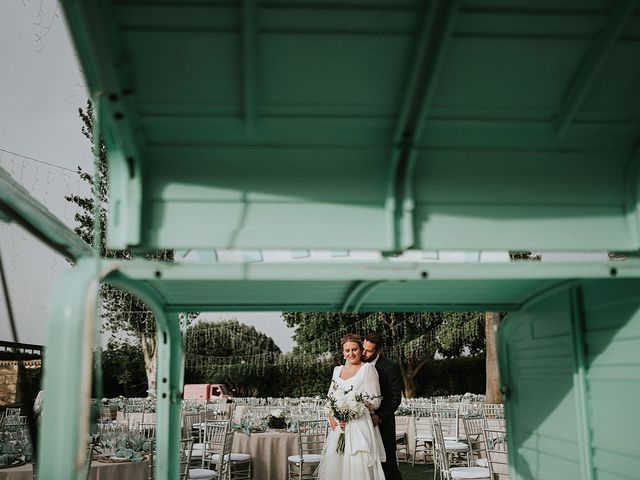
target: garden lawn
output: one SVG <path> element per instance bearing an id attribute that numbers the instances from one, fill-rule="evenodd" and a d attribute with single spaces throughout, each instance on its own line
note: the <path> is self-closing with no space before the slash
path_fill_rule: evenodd
<path id="1" fill-rule="evenodd" d="M 433 465 L 431 464 L 426 465 L 422 464 L 417 464 L 412 467 L 410 463 L 400 462 L 399 467 L 403 480 L 431 480 L 433 477 Z"/>

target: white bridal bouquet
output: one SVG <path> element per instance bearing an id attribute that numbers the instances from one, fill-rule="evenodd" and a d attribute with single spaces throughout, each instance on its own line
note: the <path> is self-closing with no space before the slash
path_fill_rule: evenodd
<path id="1" fill-rule="evenodd" d="M 325 407 L 328 415 L 330 415 L 339 422 L 348 422 L 359 418 L 366 413 L 369 413 L 370 404 L 366 401 L 372 398 L 365 394 L 354 392 L 352 387 L 347 390 L 342 389 L 334 380 L 332 382 Z M 341 430 L 336 451 L 339 454 L 344 454 L 345 446 L 345 438 L 344 431 Z"/>

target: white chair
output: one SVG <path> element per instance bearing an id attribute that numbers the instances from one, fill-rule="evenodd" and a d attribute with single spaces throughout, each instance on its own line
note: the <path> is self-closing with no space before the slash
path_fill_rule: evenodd
<path id="1" fill-rule="evenodd" d="M 506 430 L 504 404 L 483 404 L 483 409 L 487 424 L 487 428 L 499 430 Z"/>
<path id="2" fill-rule="evenodd" d="M 229 463 L 231 471 L 230 475 L 232 480 L 250 480 L 252 475 L 252 470 L 253 464 L 251 457 L 248 453 L 240 453 L 232 451 L 229 455 Z M 211 441 L 210 435 L 203 442 L 204 449 L 203 453 L 205 461 L 217 464 L 219 461 L 216 444 L 220 442 L 215 440 Z M 233 442 L 233 432 L 231 432 L 231 420 L 211 420 L 206 422 L 205 433 L 207 437 L 206 428 L 210 426 L 222 426 L 229 432 Z M 199 448 L 198 452 L 203 451 Z"/>
<path id="3" fill-rule="evenodd" d="M 287 468 L 288 473 L 287 480 L 309 480 L 318 478 L 318 469 L 322 456 L 321 456 L 327 432 L 327 420 L 300 420 L 297 422 L 298 428 L 298 441 L 299 453 L 288 457 Z"/>
<path id="4" fill-rule="evenodd" d="M 10 416 L 6 416 L 4 421 L 4 425 L 7 426 L 20 426 L 27 425 L 27 417 L 25 416 L 17 415 L 14 415 Z"/>
<path id="5" fill-rule="evenodd" d="M 250 480 L 252 477 L 252 460 L 250 455 L 245 453 L 238 453 L 230 452 L 229 457 L 230 479 L 233 480 Z M 212 455 L 210 459 L 212 464 L 219 464 L 220 455 L 217 453 Z M 233 431 L 229 434 L 233 437 Z"/>
<path id="6" fill-rule="evenodd" d="M 109 424 L 112 422 L 112 418 L 111 411 L 110 407 L 106 405 L 100 405 L 99 410 L 100 408 L 100 423 L 105 424 Z"/>
<path id="7" fill-rule="evenodd" d="M 151 414 L 146 409 L 145 405 L 142 403 L 127 403 L 124 407 L 124 423 L 129 426 L 141 423 L 148 423 Z"/>
<path id="8" fill-rule="evenodd" d="M 17 408 L 10 407 L 5 410 L 5 416 L 7 417 L 11 417 L 20 416 L 21 414 L 21 410 L 19 407 Z"/>
<path id="9" fill-rule="evenodd" d="M 468 444 L 460 441 L 458 412 L 457 409 L 441 408 L 436 408 L 432 413 L 432 420 L 437 420 L 440 426 L 445 444 L 445 448 L 449 456 L 451 461 L 455 460 L 456 464 L 461 465 L 465 462 L 467 466 L 470 466 L 470 461 L 469 454 L 470 448 Z"/>
<path id="10" fill-rule="evenodd" d="M 246 453 L 240 453 L 231 451 L 229 454 L 230 476 L 231 480 L 250 480 L 252 477 L 252 460 L 250 455 Z M 219 463 L 219 453 L 215 453 L 210 456 L 209 460 L 215 464 Z M 229 432 L 231 437 L 233 438 L 233 432 Z"/>
<path id="11" fill-rule="evenodd" d="M 470 462 L 475 462 L 475 465 L 487 468 L 488 464 L 484 438 L 484 429 L 487 428 L 486 420 L 482 411 L 478 410 L 479 411 L 471 411 L 463 417 L 463 422 L 467 444 L 469 445 L 469 458 Z"/>
<path id="12" fill-rule="evenodd" d="M 202 433 L 201 442 L 194 443 L 192 454 L 192 459 L 200 459 L 201 468 L 205 468 L 205 464 L 212 462 L 211 457 L 220 452 L 225 438 L 224 435 L 229 432 L 230 428 L 229 422 L 223 420 L 221 421 L 205 421 Z"/>
<path id="13" fill-rule="evenodd" d="M 130 425 L 130 434 L 136 433 L 142 438 L 146 440 L 151 440 L 155 438 L 156 427 L 156 423 L 139 423 Z"/>
<path id="14" fill-rule="evenodd" d="M 434 418 L 433 422 L 434 442 L 434 456 L 436 468 L 436 473 L 439 473 L 441 479 L 448 480 L 466 479 L 483 480 L 491 480 L 491 475 L 488 468 L 478 467 L 451 467 L 449 460 L 449 454 L 445 445 L 445 441 L 440 423 L 438 419 Z"/>
<path id="15" fill-rule="evenodd" d="M 227 414 L 226 401 L 222 400 L 215 400 L 217 401 L 210 402 L 205 405 L 205 420 L 222 420 L 229 419 Z"/>
<path id="16" fill-rule="evenodd" d="M 180 441 L 180 480 L 185 480 L 188 478 L 190 459 L 191 461 L 191 452 L 194 441 L 193 437 L 183 438 Z M 149 480 L 156 480 L 155 469 L 155 461 L 156 459 L 155 452 L 149 452 Z"/>
<path id="17" fill-rule="evenodd" d="M 415 409 L 414 414 L 411 418 L 415 434 L 414 439 L 412 462 L 412 466 L 414 466 L 419 454 L 422 453 L 424 463 L 426 463 L 427 455 L 433 456 L 433 437 L 431 413 L 431 409 Z"/>
<path id="18" fill-rule="evenodd" d="M 230 456 L 233 439 L 233 434 L 225 424 L 214 422 L 207 422 L 205 433 L 205 446 L 204 457 L 207 462 L 207 468 L 190 468 L 188 474 L 188 479 L 193 480 L 230 480 Z"/>
<path id="19" fill-rule="evenodd" d="M 484 431 L 486 450 L 492 480 L 507 480 L 509 475 L 508 452 L 506 437 L 506 431 L 499 429 L 491 429 L 487 428 Z"/>
<path id="20" fill-rule="evenodd" d="M 459 424 L 459 412 L 457 408 L 445 407 L 438 406 L 432 411 L 432 416 L 440 421 L 440 423 L 445 441 L 457 441 L 461 440 Z"/>
<path id="21" fill-rule="evenodd" d="M 17 437 L 23 437 L 29 434 L 28 421 L 27 417 L 19 415 L 15 416 L 6 416 L 2 425 L 2 432 L 8 433 L 16 438 L 13 439 L 20 439 Z"/>
<path id="22" fill-rule="evenodd" d="M 395 417 L 396 431 L 396 454 L 399 461 L 401 459 L 400 454 L 402 454 L 402 460 L 407 462 L 409 458 L 408 441 L 408 432 L 409 422 L 412 417 L 402 416 Z"/>
<path id="23" fill-rule="evenodd" d="M 198 460 L 202 463 L 202 452 L 204 448 L 202 439 L 203 435 L 204 425 L 203 420 L 204 416 L 203 412 L 191 412 L 183 411 L 181 417 L 182 433 L 182 437 L 185 438 L 193 437 L 191 460 Z M 194 456 L 194 449 L 199 453 Z"/>
<path id="24" fill-rule="evenodd" d="M 245 453 L 231 452 L 230 457 L 230 462 L 231 480 L 252 480 L 252 460 L 250 455 Z"/>

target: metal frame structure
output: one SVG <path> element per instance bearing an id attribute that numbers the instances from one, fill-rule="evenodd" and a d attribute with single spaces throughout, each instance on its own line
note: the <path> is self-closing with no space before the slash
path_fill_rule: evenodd
<path id="1" fill-rule="evenodd" d="M 622 478 L 640 470 L 634 434 L 640 429 L 633 402 L 640 392 L 640 331 L 639 264 L 633 259 L 621 262 L 571 263 L 452 264 L 394 261 L 394 256 L 407 250 L 524 249 L 639 251 L 640 117 L 640 24 L 636 0 L 493 1 L 357 0 L 344 4 L 322 0 L 282 1 L 63 0 L 63 4 L 109 153 L 109 248 L 129 248 L 139 254 L 159 249 L 367 249 L 383 252 L 378 261 L 315 263 L 159 264 L 100 260 L 16 188 L 2 196 L 4 219 L 20 221 L 60 252 L 77 260 L 75 268 L 58 283 L 51 300 L 45 371 L 45 409 L 39 479 L 79 479 L 89 424 L 88 404 L 96 295 L 99 282 L 108 282 L 140 296 L 154 311 L 158 329 L 157 478 L 178 478 L 179 407 L 182 386 L 183 346 L 176 316 L 181 311 L 348 311 L 495 310 L 509 312 L 499 332 L 501 380 L 506 402 L 511 478 Z"/>

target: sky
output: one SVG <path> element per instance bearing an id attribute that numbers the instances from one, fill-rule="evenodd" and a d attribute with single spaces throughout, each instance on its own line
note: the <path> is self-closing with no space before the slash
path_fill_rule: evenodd
<path id="1" fill-rule="evenodd" d="M 82 124 L 77 111 L 86 104 L 87 95 L 81 71 L 57 0 L 1 0 L 0 5 L 0 165 L 62 221 L 72 228 L 75 211 L 64 199 L 66 194 L 86 193 L 87 189 L 75 172 L 77 166 L 91 170 L 93 161 L 88 140 L 81 133 Z M 66 261 L 17 226 L 0 223 L 0 253 L 9 282 L 9 290 L 20 343 L 46 344 L 46 307 L 52 286 L 70 266 Z M 226 312 L 206 315 L 211 320 L 236 318 L 271 336 L 285 353 L 293 348 L 292 333 L 281 319 L 279 313 L 267 312 L 236 313 Z M 12 340 L 4 295 L 0 291 L 0 340 Z"/>

